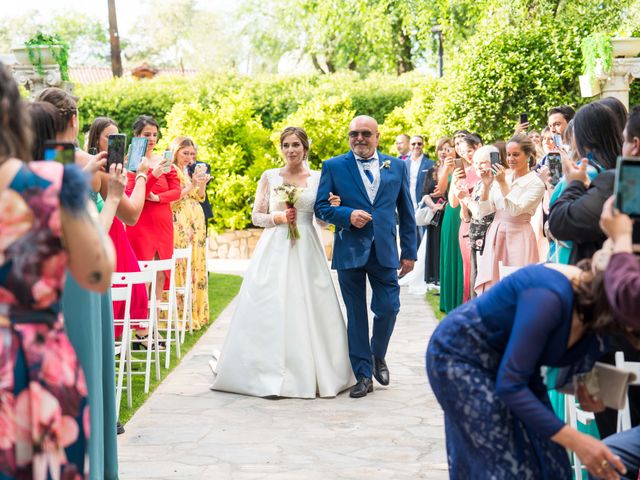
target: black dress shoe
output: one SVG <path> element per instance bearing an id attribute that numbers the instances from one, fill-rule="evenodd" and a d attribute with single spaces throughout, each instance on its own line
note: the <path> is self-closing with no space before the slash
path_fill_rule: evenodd
<path id="1" fill-rule="evenodd" d="M 125 430 L 122 424 L 118 421 L 117 422 L 117 435 L 120 435 L 125 433 Z"/>
<path id="2" fill-rule="evenodd" d="M 373 359 L 373 374 L 375 378 L 380 384 L 385 386 L 388 385 L 390 380 L 388 368 L 384 359 L 379 359 L 374 356 Z"/>
<path id="3" fill-rule="evenodd" d="M 350 393 L 350 398 L 358 398 L 365 397 L 369 393 L 373 392 L 373 384 L 371 379 L 364 377 L 360 377 L 355 385 L 351 388 Z"/>

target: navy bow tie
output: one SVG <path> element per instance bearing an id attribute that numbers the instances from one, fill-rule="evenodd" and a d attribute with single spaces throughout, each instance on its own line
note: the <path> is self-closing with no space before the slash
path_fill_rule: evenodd
<path id="1" fill-rule="evenodd" d="M 371 184 L 373 184 L 374 180 L 374 176 L 369 167 L 370 167 L 371 162 L 375 160 L 375 157 L 372 157 L 368 159 L 358 159 L 358 161 L 362 163 L 365 175 Z"/>

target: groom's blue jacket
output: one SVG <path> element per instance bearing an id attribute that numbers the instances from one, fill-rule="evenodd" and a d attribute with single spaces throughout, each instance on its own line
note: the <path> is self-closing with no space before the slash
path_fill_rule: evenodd
<path id="1" fill-rule="evenodd" d="M 353 151 L 324 161 L 314 209 L 316 216 L 323 221 L 335 225 L 334 245 L 332 267 L 339 270 L 364 267 L 368 260 L 374 238 L 376 256 L 380 266 L 397 269 L 400 265 L 397 247 L 396 211 L 399 221 L 401 259 L 416 259 L 416 228 L 413 205 L 410 196 L 407 170 L 403 161 L 397 158 L 378 153 L 380 168 L 380 185 L 373 204 L 369 199 L 353 153 Z M 362 228 L 357 228 L 350 224 L 351 212 L 356 209 L 363 210 L 370 213 L 373 219 Z M 341 197 L 341 206 L 331 207 L 328 200 L 330 192 Z"/>

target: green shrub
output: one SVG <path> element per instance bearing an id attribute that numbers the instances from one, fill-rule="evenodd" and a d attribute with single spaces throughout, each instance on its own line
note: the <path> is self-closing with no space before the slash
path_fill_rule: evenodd
<path id="1" fill-rule="evenodd" d="M 197 103 L 186 104 L 176 103 L 167 117 L 167 126 L 163 131 L 163 138 L 168 142 L 180 135 L 188 135 L 198 144 L 198 160 L 209 163 L 211 167 L 212 180 L 207 189 L 214 211 L 213 226 L 218 230 L 227 228 L 236 229 L 243 229 L 250 223 L 252 203 L 257 181 L 264 170 L 273 167 L 276 163 L 276 156 L 269 139 L 269 133 L 254 116 L 253 106 L 247 92 L 241 91 L 236 94 L 220 98 L 218 102 L 205 107 Z"/>

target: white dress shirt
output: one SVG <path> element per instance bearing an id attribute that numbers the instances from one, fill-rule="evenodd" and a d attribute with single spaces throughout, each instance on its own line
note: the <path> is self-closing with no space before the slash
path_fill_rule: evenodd
<path id="1" fill-rule="evenodd" d="M 424 155 L 422 155 L 415 161 L 409 158 L 410 164 L 410 196 L 412 200 L 414 208 L 417 208 L 417 204 L 420 199 L 416 199 L 416 188 L 417 178 L 419 174 L 420 168 Z"/>

